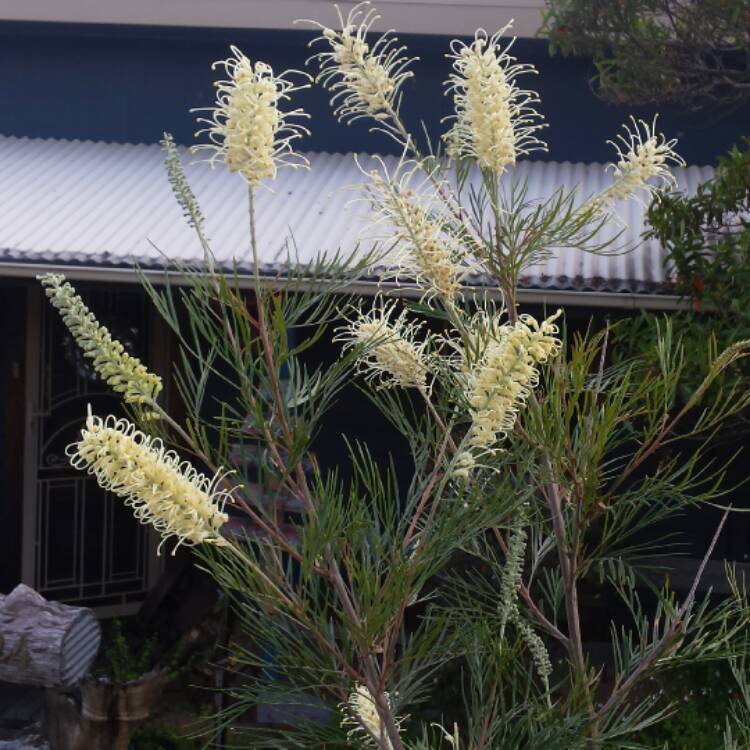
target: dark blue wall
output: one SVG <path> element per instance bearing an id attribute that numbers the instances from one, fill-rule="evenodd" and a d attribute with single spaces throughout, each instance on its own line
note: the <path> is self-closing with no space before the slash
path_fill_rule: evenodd
<path id="1" fill-rule="evenodd" d="M 0 22 L 0 133 L 10 135 L 140 142 L 156 142 L 164 129 L 172 131 L 179 142 L 190 143 L 195 127 L 188 108 L 212 104 L 211 62 L 227 56 L 229 43 L 238 44 L 249 57 L 264 59 L 278 69 L 304 66 L 310 32 L 166 28 Z M 550 58 L 542 40 L 518 40 L 515 49 L 519 59 L 536 64 L 541 75 L 526 80 L 542 94 L 542 109 L 551 125 L 546 132 L 552 160 L 606 161 L 612 153 L 606 142 L 631 112 L 596 100 L 589 88 L 590 65 L 586 60 Z M 690 163 L 713 163 L 717 155 L 750 131 L 750 105 L 730 113 L 708 112 L 697 114 L 663 108 L 661 121 L 664 131 L 680 138 L 679 150 Z M 411 52 L 422 58 L 415 68 L 417 75 L 405 88 L 405 116 L 415 127 L 421 115 L 436 132 L 442 117 L 449 113 L 450 101 L 441 93 L 450 65 L 444 56 L 448 39 L 424 36 L 405 36 Z M 366 125 L 343 127 L 332 121 L 325 94 L 317 89 L 300 93 L 297 102 L 311 113 L 313 135 L 300 148 L 337 151 L 368 150 L 393 151 L 393 145 L 382 136 L 368 135 Z M 636 115 L 651 117 L 653 109 L 635 110 Z"/>

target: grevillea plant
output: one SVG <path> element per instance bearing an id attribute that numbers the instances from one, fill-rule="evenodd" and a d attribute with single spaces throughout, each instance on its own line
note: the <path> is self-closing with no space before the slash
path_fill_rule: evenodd
<path id="1" fill-rule="evenodd" d="M 214 110 L 204 118 L 212 160 L 245 180 L 249 195 L 249 249 L 236 268 L 252 260 L 252 274 L 222 273 L 203 229 L 204 220 L 171 137 L 163 140 L 170 184 L 206 255 L 203 267 L 183 270 L 184 286 L 145 287 L 180 345 L 173 376 L 185 416 L 176 421 L 158 401 L 162 382 L 118 347 L 61 277 L 43 276 L 49 295 L 98 371 L 129 403 L 132 421 L 91 415 L 69 453 L 74 467 L 92 474 L 165 537 L 190 546 L 232 600 L 244 635 L 233 642 L 230 663 L 238 669 L 224 720 L 228 746 L 273 748 L 376 747 L 385 750 L 449 747 L 455 750 L 644 747 L 643 731 L 673 710 L 649 692 L 650 676 L 691 662 L 728 659 L 742 664 L 750 612 L 743 588 L 730 573 L 733 597 L 699 599 L 697 586 L 726 519 L 723 515 L 690 589 L 678 597 L 654 571 L 654 550 L 647 531 L 685 509 L 722 504 L 724 466 L 705 457 L 711 436 L 724 419 L 749 405 L 750 393 L 712 389 L 711 384 L 750 348 L 743 340 L 710 357 L 703 380 L 689 398 L 676 401 L 676 387 L 685 364 L 682 345 L 665 325 L 658 340 L 658 368 L 636 359 L 610 367 L 608 329 L 566 341 L 561 310 L 535 318 L 517 305 L 518 274 L 553 253 L 607 251 L 599 236 L 618 201 L 649 198 L 671 184 L 675 144 L 636 120 L 618 146 L 610 186 L 595 196 L 561 188 L 544 200 L 532 200 L 516 169 L 519 158 L 545 148 L 537 94 L 521 85 L 536 71 L 514 59 L 504 31 L 451 45 L 452 72 L 445 87 L 456 109 L 435 151 L 408 132 L 399 112 L 411 75 L 409 58 L 393 36 L 372 38 L 373 10 L 361 3 L 335 29 L 321 26 L 312 63 L 341 121 L 369 118 L 374 128 L 396 140 L 403 155 L 394 173 L 377 160 L 363 164 L 362 196 L 372 210 L 373 250 L 326 256 L 269 281 L 260 271 L 254 196 L 284 166 L 305 166 L 292 147 L 302 135 L 288 77 L 232 48 Z M 327 409 L 354 378 L 410 448 L 410 481 L 401 481 L 393 465 L 377 462 L 368 443 L 349 439 L 340 469 L 324 468 L 312 448 Z M 605 596 L 613 613 L 608 656 L 590 648 L 580 590 Z M 244 714 L 258 704 L 317 706 L 317 720 L 293 719 L 278 727 L 249 725 Z M 385 282 L 374 300 L 347 296 L 351 282 L 375 266 Z M 341 343 L 340 359 L 317 367 L 307 354 L 324 336 Z M 744 735 L 740 708 L 726 729 L 727 747 Z M 481 290 L 466 281 L 484 277 Z"/>

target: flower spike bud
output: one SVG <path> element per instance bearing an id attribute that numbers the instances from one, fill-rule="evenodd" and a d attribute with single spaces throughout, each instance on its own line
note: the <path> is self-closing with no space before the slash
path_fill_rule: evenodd
<path id="1" fill-rule="evenodd" d="M 365 373 L 367 379 L 378 381 L 380 388 L 399 387 L 424 389 L 427 384 L 428 368 L 426 350 L 427 342 L 415 340 L 422 323 L 407 323 L 405 310 L 393 319 L 396 304 L 395 300 L 375 307 L 366 315 L 357 310 L 357 316 L 345 326 L 339 328 L 334 340 L 344 342 L 344 350 L 361 346 L 362 351 L 357 361 L 359 371 Z"/>
<path id="2" fill-rule="evenodd" d="M 536 150 L 547 150 L 547 145 L 536 137 L 537 131 L 544 127 L 541 116 L 534 107 L 540 100 L 536 92 L 519 88 L 515 80 L 521 75 L 537 72 L 533 65 L 515 63 L 516 58 L 508 53 L 516 38 L 512 38 L 503 50 L 500 39 L 510 27 L 510 23 L 490 37 L 482 28 L 476 32 L 474 40 L 468 45 L 456 39 L 452 43 L 449 58 L 453 60 L 454 72 L 448 80 L 446 93 L 453 93 L 455 111 L 453 127 L 445 136 L 448 155 L 454 158 L 468 157 L 475 159 L 480 168 L 501 174 L 509 167 L 514 166 L 518 157 Z"/>
<path id="3" fill-rule="evenodd" d="M 93 360 L 93 367 L 100 377 L 117 392 L 122 394 L 126 404 L 147 404 L 155 402 L 162 388 L 162 381 L 160 377 L 148 371 L 139 359 L 126 352 L 124 346 L 112 337 L 108 330 L 98 322 L 96 318 L 63 275 L 47 273 L 36 277 L 45 288 L 46 294 L 52 304 L 59 312 L 65 324 L 86 356 Z"/>
<path id="4" fill-rule="evenodd" d="M 531 315 L 522 315 L 515 324 L 497 327 L 495 334 L 487 341 L 479 358 L 467 368 L 465 377 L 466 395 L 472 422 L 466 439 L 467 448 L 456 458 L 455 476 L 468 477 L 476 465 L 477 457 L 497 450 L 496 445 L 513 427 L 516 421 L 519 407 L 524 404 L 531 391 L 539 382 L 538 366 L 557 354 L 562 346 L 556 336 L 558 329 L 554 322 L 563 312 L 559 309 L 556 314 L 539 323 Z"/>
<path id="5" fill-rule="evenodd" d="M 182 544 L 193 545 L 204 543 L 227 545 L 218 530 L 228 519 L 223 506 L 231 500 L 229 492 L 217 488 L 224 475 L 206 476 L 200 473 L 187 461 L 183 461 L 175 451 L 165 449 L 160 440 L 146 435 L 127 419 L 110 416 L 103 419 L 93 415 L 90 411 L 79 442 L 69 445 L 66 450 L 72 466 L 93 475 L 101 487 L 123 499 L 126 505 L 132 508 L 136 519 L 143 523 L 152 525 L 163 537 L 162 543 L 174 535 L 179 540 L 172 553 Z"/>
<path id="6" fill-rule="evenodd" d="M 461 248 L 451 230 L 442 203 L 432 192 L 425 189 L 430 177 L 425 177 L 421 185 L 412 186 L 415 177 L 421 170 L 416 163 L 401 162 L 392 176 L 381 158 L 375 157 L 380 169 L 368 171 L 362 170 L 370 179 L 364 188 L 365 195 L 377 217 L 374 227 L 382 223 L 384 240 L 395 244 L 392 255 L 388 260 L 390 268 L 382 278 L 390 276 L 398 280 L 402 274 L 415 279 L 424 292 L 423 299 L 431 300 L 436 297 L 446 306 L 452 307 L 461 290 L 461 279 L 464 269 L 461 264 Z"/>
<path id="7" fill-rule="evenodd" d="M 169 182 L 172 188 L 175 197 L 189 225 L 200 232 L 203 232 L 205 220 L 199 205 L 183 171 L 179 153 L 173 137 L 170 133 L 165 132 L 160 144 L 164 153 L 165 165 Z"/>
<path id="8" fill-rule="evenodd" d="M 208 111 L 211 117 L 199 117 L 197 121 L 207 126 L 198 131 L 196 135 L 207 134 L 210 143 L 193 146 L 193 153 L 203 150 L 213 152 L 207 162 L 213 167 L 217 161 L 223 161 L 229 170 L 241 174 L 251 187 L 257 187 L 266 179 L 275 179 L 277 167 L 309 167 L 307 159 L 293 150 L 292 142 L 308 134 L 309 130 L 290 119 L 310 117 L 300 108 L 284 112 L 279 107 L 293 92 L 310 87 L 308 82 L 297 86 L 287 77 L 291 74 L 299 75 L 309 82 L 308 74 L 290 70 L 277 77 L 269 65 L 261 61 L 253 63 L 237 47 L 231 46 L 232 56 L 213 64 L 213 68 L 223 67 L 229 79 L 216 82 L 217 94 L 215 107 L 191 110 L 195 112 Z"/>
<path id="9" fill-rule="evenodd" d="M 371 44 L 366 39 L 374 22 L 380 18 L 375 9 L 370 6 L 369 0 L 365 0 L 352 7 L 345 20 L 339 7 L 335 5 L 339 19 L 340 30 L 335 30 L 315 21 L 305 21 L 321 29 L 321 35 L 311 42 L 311 46 L 319 42 L 325 44 L 329 49 L 311 56 L 308 62 L 316 61 L 319 67 L 317 79 L 332 95 L 331 103 L 334 108 L 334 115 L 342 122 L 350 123 L 364 117 L 370 117 L 380 122 L 395 118 L 399 112 L 402 84 L 414 74 L 407 67 L 418 58 L 409 58 L 405 56 L 406 47 L 398 45 L 398 41 L 389 30 Z"/>
<path id="10" fill-rule="evenodd" d="M 664 134 L 656 132 L 656 115 L 650 125 L 645 120 L 637 120 L 631 116 L 632 129 L 627 125 L 622 125 L 626 133 L 618 135 L 618 141 L 607 141 L 615 148 L 618 161 L 609 167 L 613 172 L 615 180 L 611 186 L 594 198 L 595 203 L 603 207 L 617 200 L 625 200 L 643 191 L 651 198 L 666 190 L 676 188 L 676 180 L 669 167 L 670 165 L 685 166 L 685 161 L 673 150 L 678 139 L 667 140 Z"/>

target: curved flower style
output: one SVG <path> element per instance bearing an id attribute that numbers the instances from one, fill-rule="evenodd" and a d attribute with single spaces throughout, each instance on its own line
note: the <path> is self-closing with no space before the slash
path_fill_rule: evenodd
<path id="1" fill-rule="evenodd" d="M 218 530 L 229 519 L 223 508 L 231 493 L 216 488 L 223 475 L 218 474 L 212 478 L 200 473 L 187 461 L 182 461 L 175 451 L 165 449 L 160 440 L 146 435 L 128 420 L 110 415 L 103 419 L 90 412 L 79 442 L 69 445 L 66 450 L 72 466 L 93 475 L 101 487 L 124 499 L 126 505 L 131 507 L 139 522 L 151 524 L 163 537 L 162 545 L 170 536 L 176 536 L 178 541 L 172 553 L 182 544 L 193 545 L 204 543 L 223 545 L 227 543 Z"/>
<path id="2" fill-rule="evenodd" d="M 674 150 L 677 139 L 666 140 L 664 135 L 656 132 L 656 115 L 650 125 L 643 120 L 637 120 L 631 116 L 632 129 L 626 124 L 622 126 L 626 133 L 618 135 L 618 141 L 607 141 L 616 149 L 618 161 L 611 165 L 615 179 L 613 184 L 593 200 L 603 206 L 615 200 L 626 200 L 641 190 L 645 192 L 649 199 L 663 191 L 676 187 L 676 181 L 668 165 L 685 166 L 685 162 Z"/>
<path id="3" fill-rule="evenodd" d="M 380 36 L 372 46 L 365 40 L 372 24 L 380 17 L 374 8 L 366 8 L 371 4 L 366 0 L 352 7 L 345 20 L 337 6 L 341 30 L 337 31 L 314 21 L 308 21 L 322 30 L 322 34 L 310 43 L 324 42 L 331 50 L 315 54 L 309 59 L 317 61 L 320 69 L 317 80 L 333 94 L 331 102 L 334 107 L 334 114 L 342 122 L 351 122 L 362 117 L 371 117 L 380 122 L 398 113 L 400 102 L 400 90 L 405 80 L 414 75 L 407 67 L 416 59 L 404 56 L 405 46 L 398 46 L 398 40 L 388 32 Z"/>
<path id="4" fill-rule="evenodd" d="M 460 245 L 451 234 L 441 210 L 440 202 L 423 190 L 411 188 L 411 182 L 420 167 L 402 170 L 400 175 L 389 175 L 384 162 L 380 160 L 381 169 L 367 172 L 370 180 L 364 189 L 372 208 L 380 215 L 377 223 L 385 224 L 388 239 L 397 243 L 392 261 L 397 265 L 394 275 L 398 278 L 402 272 L 415 276 L 418 284 L 423 287 L 427 298 L 438 297 L 445 305 L 454 305 L 456 296 L 460 293 L 462 268 L 459 263 Z"/>
<path id="5" fill-rule="evenodd" d="M 281 102 L 289 99 L 292 92 L 309 87 L 309 84 L 295 85 L 285 76 L 294 73 L 309 79 L 307 74 L 297 71 L 288 71 L 277 77 L 268 64 L 258 61 L 254 64 L 236 47 L 231 46 L 233 56 L 213 64 L 213 68 L 223 66 L 228 76 L 228 80 L 218 81 L 216 107 L 191 110 L 212 112 L 210 119 L 201 117 L 196 121 L 207 125 L 195 135 L 207 134 L 211 143 L 193 146 L 193 152 L 208 150 L 213 152 L 208 161 L 212 167 L 217 160 L 223 161 L 231 172 L 239 172 L 252 187 L 258 187 L 264 179 L 274 179 L 279 166 L 309 167 L 307 159 L 293 151 L 292 141 L 310 133 L 308 129 L 297 123 L 288 122 L 290 118 L 310 117 L 300 108 L 285 112 L 278 109 Z"/>
<path id="6" fill-rule="evenodd" d="M 395 300 L 374 308 L 365 316 L 358 310 L 358 316 L 343 327 L 339 328 L 334 340 L 344 342 L 344 350 L 357 346 L 363 347 L 358 362 L 359 371 L 365 373 L 368 380 L 376 380 L 382 388 L 397 386 L 407 388 L 413 387 L 421 389 L 426 388 L 428 371 L 425 342 L 416 342 L 416 335 L 421 327 L 422 323 L 407 323 L 405 310 L 392 320 L 396 304 Z"/>
<path id="7" fill-rule="evenodd" d="M 346 703 L 341 704 L 340 708 L 345 712 L 345 717 L 341 723 L 342 727 L 351 726 L 347 736 L 363 736 L 366 743 L 374 746 L 376 739 L 383 741 L 390 749 L 392 745 L 386 731 L 382 720 L 378 712 L 375 700 L 370 691 L 365 685 L 358 684 L 351 691 Z M 390 698 L 386 692 L 386 700 L 390 703 Z"/>
<path id="8" fill-rule="evenodd" d="M 162 381 L 160 377 L 148 371 L 139 359 L 127 353 L 121 343 L 113 338 L 106 327 L 102 326 L 62 274 L 49 273 L 37 277 L 42 284 L 51 303 L 60 313 L 65 324 L 86 356 L 93 360 L 94 370 L 117 392 L 122 393 L 126 403 L 143 404 L 153 403 L 162 389 Z"/>
<path id="9" fill-rule="evenodd" d="M 530 392 L 538 383 L 539 374 L 537 366 L 559 352 L 562 343 L 555 337 L 559 330 L 553 322 L 563 313 L 559 309 L 556 314 L 539 324 L 531 315 L 522 315 L 515 324 L 502 326 L 488 341 L 475 364 L 468 368 L 466 379 L 466 395 L 472 420 L 467 439 L 467 449 L 457 457 L 456 476 L 468 476 L 475 465 L 477 455 L 494 449 L 495 444 L 513 428 L 517 417 L 518 407 L 524 403 Z"/>
<path id="10" fill-rule="evenodd" d="M 539 121 L 543 118 L 534 107 L 540 100 L 535 92 L 518 88 L 515 80 L 519 75 L 537 72 L 533 65 L 515 63 L 515 58 L 508 53 L 514 39 L 503 49 L 500 44 L 501 37 L 510 28 L 510 23 L 490 37 L 481 29 L 476 32 L 474 40 L 468 45 L 456 39 L 451 45 L 454 72 L 447 82 L 447 93 L 453 92 L 455 111 L 455 124 L 445 136 L 449 157 L 473 157 L 481 168 L 500 174 L 509 166 L 514 165 L 518 157 L 534 150 L 547 150 L 547 146 L 534 135 L 545 125 Z"/>

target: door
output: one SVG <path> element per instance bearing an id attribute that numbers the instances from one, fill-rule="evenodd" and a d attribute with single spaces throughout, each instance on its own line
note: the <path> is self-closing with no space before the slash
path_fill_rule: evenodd
<path id="1" fill-rule="evenodd" d="M 27 382 L 28 418 L 25 463 L 23 580 L 50 599 L 92 607 L 104 616 L 135 612 L 151 586 L 156 572 L 155 538 L 149 528 L 135 521 L 131 511 L 115 496 L 100 489 L 93 477 L 71 468 L 64 448 L 77 439 L 89 405 L 95 415 L 123 414 L 120 401 L 98 377 L 55 311 L 40 290 L 30 290 L 27 349 Z M 150 364 L 148 353 L 152 346 L 151 306 L 139 285 L 80 286 L 79 291 L 94 314 L 130 352 Z"/>

